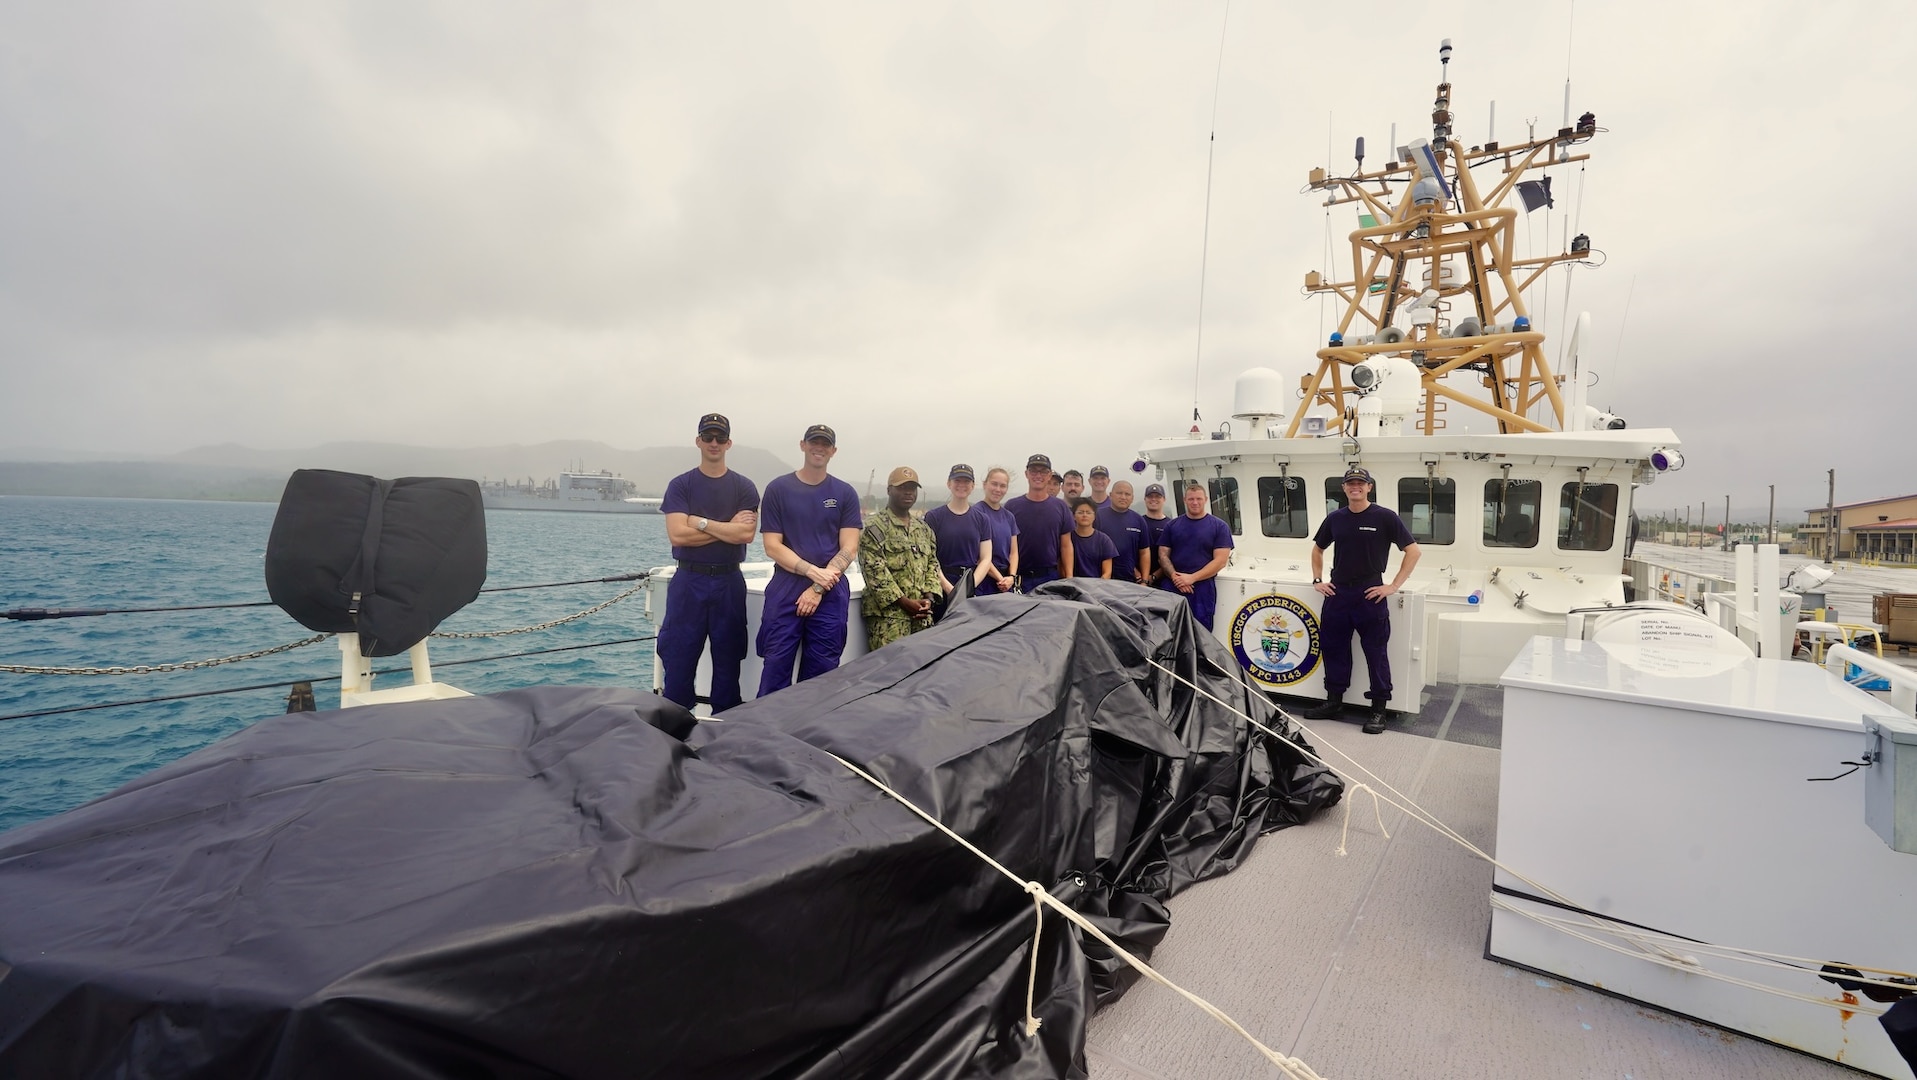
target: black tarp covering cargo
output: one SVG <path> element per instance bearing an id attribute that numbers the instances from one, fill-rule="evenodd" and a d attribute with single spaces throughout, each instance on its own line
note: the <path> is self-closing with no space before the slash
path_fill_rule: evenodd
<path id="1" fill-rule="evenodd" d="M 486 577 L 487 547 L 483 502 L 477 483 L 466 479 L 412 477 L 388 480 L 337 471 L 301 469 L 288 479 L 269 538 L 264 567 L 269 597 L 306 628 L 325 633 L 357 632 L 363 656 L 392 656 L 406 651 L 476 597 Z"/>
<path id="2" fill-rule="evenodd" d="M 1125 586 L 1093 586 L 1086 604 L 1062 596 L 985 598 L 936 627 L 824 676 L 704 723 L 648 692 L 546 687 L 481 697 L 272 718 L 71 813 L 0 836 L 0 1076 L 90 1076 L 1057 1077 L 1081 1074 L 1086 1020 L 1098 1001 L 1123 986 L 1108 956 L 1050 915 L 1040 951 L 1036 1037 L 1021 1034 L 1033 904 L 1019 888 L 830 758 L 827 749 L 872 770 L 1021 876 L 1043 883 L 1141 952 L 1169 925 L 1163 899 L 1178 886 L 1231 867 L 1261 830 L 1301 819 L 1338 798 L 1337 782 L 1201 703 L 1143 660 L 1147 655 L 1241 701 L 1214 640 L 1195 632 L 1177 598 Z"/>

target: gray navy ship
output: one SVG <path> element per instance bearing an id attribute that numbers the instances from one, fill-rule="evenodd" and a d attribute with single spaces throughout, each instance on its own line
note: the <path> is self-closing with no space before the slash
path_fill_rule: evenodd
<path id="1" fill-rule="evenodd" d="M 556 481 L 549 479 L 543 484 L 490 481 L 482 483 L 482 496 L 486 509 L 614 513 L 660 514 L 662 498 L 637 496 L 635 482 L 606 470 L 594 472 L 562 472 Z"/>

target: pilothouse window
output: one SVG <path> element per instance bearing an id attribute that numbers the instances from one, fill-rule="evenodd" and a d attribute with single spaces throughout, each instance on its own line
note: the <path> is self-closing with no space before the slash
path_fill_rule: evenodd
<path id="1" fill-rule="evenodd" d="M 1616 484 L 1596 484 L 1572 482 L 1563 485 L 1560 504 L 1558 536 L 1559 547 L 1564 550 L 1591 551 L 1607 551 L 1612 547 L 1616 531 L 1616 512 L 1619 488 Z"/>
<path id="2" fill-rule="evenodd" d="M 1538 543 L 1542 481 L 1495 479 L 1486 482 L 1484 491 L 1483 542 L 1486 547 L 1507 548 L 1533 548 Z"/>
<path id="3" fill-rule="evenodd" d="M 1258 482 L 1258 505 L 1263 534 L 1269 537 L 1300 538 L 1309 535 L 1306 487 L 1303 477 L 1259 477 Z"/>
<path id="4" fill-rule="evenodd" d="M 1210 513 L 1225 521 L 1231 533 L 1235 535 L 1243 535 L 1240 516 L 1237 479 L 1230 477 L 1220 477 L 1209 480 Z"/>
<path id="5" fill-rule="evenodd" d="M 1427 476 L 1403 478 L 1399 480 L 1397 511 L 1416 540 L 1421 544 L 1448 545 L 1455 543 L 1456 483 L 1453 479 Z"/>

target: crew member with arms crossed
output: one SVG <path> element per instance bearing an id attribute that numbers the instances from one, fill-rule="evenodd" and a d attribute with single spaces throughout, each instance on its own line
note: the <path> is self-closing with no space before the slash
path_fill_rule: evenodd
<path id="1" fill-rule="evenodd" d="M 857 492 L 846 482 L 828 474 L 828 464 L 836 452 L 836 434 L 831 427 L 817 423 L 806 430 L 800 444 L 804 465 L 796 472 L 777 477 L 767 485 L 761 508 L 762 538 L 767 555 L 777 566 L 766 589 L 756 649 L 764 664 L 758 694 L 764 696 L 792 684 L 796 660 L 798 682 L 837 668 L 846 642 L 850 589 L 840 587 L 844 571 L 857 556 L 862 524 Z"/>
<path id="2" fill-rule="evenodd" d="M 1167 522 L 1159 539 L 1160 561 L 1166 572 L 1166 581 L 1171 588 L 1185 595 L 1194 618 L 1208 630 L 1212 630 L 1217 594 L 1215 576 L 1227 563 L 1234 545 L 1230 530 L 1224 521 L 1207 513 L 1207 493 L 1199 483 L 1187 484 L 1184 494 L 1186 513 Z"/>
<path id="3" fill-rule="evenodd" d="M 1327 701 L 1306 716 L 1319 720 L 1340 717 L 1352 674 L 1352 633 L 1357 632 L 1367 664 L 1372 705 L 1363 730 L 1370 735 L 1383 732 L 1392 688 L 1388 652 L 1390 620 L 1386 599 L 1401 588 L 1419 561 L 1422 549 L 1395 511 L 1370 502 L 1373 480 L 1368 471 L 1354 464 L 1344 473 L 1343 488 L 1348 506 L 1330 512 L 1315 534 L 1310 557 L 1315 589 L 1324 597 L 1321 618 L 1321 640 Z M 1384 585 L 1383 576 L 1393 545 L 1405 553 L 1392 583 Z M 1324 580 L 1323 551 L 1336 545 L 1329 582 Z"/>
<path id="4" fill-rule="evenodd" d="M 861 600 L 869 649 L 874 651 L 932 624 L 933 600 L 950 587 L 941 576 L 936 557 L 938 541 L 930 526 L 910 514 L 922 484 L 912 468 L 900 465 L 887 476 L 887 507 L 865 526 L 859 546 L 859 560 L 865 582 Z"/>
<path id="5" fill-rule="evenodd" d="M 1028 490 L 1025 496 L 1010 501 L 1011 512 L 1017 521 L 1019 540 L 1019 588 L 1028 594 L 1039 585 L 1073 574 L 1072 551 L 1069 535 L 1074 527 L 1072 513 L 1065 503 L 1051 494 L 1054 475 L 1048 455 L 1034 454 L 1028 460 L 1026 471 Z"/>
<path id="6" fill-rule="evenodd" d="M 700 418 L 695 444 L 700 454 L 699 466 L 670 480 L 662 502 L 668 537 L 678 568 L 668 584 L 665 614 L 656 649 L 664 672 L 664 697 L 690 709 L 696 704 L 695 679 L 698 663 L 710 640 L 712 674 L 709 701 L 715 715 L 741 703 L 740 670 L 748 645 L 745 583 L 740 567 L 756 528 L 759 492 L 751 480 L 727 467 L 726 456 L 731 444 L 728 417 L 712 412 Z"/>

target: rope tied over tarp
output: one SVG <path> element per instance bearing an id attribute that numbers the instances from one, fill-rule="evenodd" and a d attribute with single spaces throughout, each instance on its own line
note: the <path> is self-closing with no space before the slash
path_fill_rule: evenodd
<path id="1" fill-rule="evenodd" d="M 827 751 L 821 751 L 947 836 L 1033 897 L 1038 921 L 1042 929 L 1043 908 L 1049 906 L 1074 925 L 1109 948 L 1113 954 L 1146 977 L 1181 996 L 1242 1037 L 1292 1080 L 1326 1080 L 1302 1060 L 1285 1055 L 1267 1046 L 1216 1006 L 1174 983 L 1128 951 L 1073 908 L 1054 897 L 1041 883 L 1020 878 L 957 832 L 860 767 Z M 1027 1014 L 1022 1026 L 1027 1038 L 1036 1035 L 1042 1022 L 1035 1014 L 1035 990 L 1038 959 L 1039 932 L 1035 929 L 1028 980 Z"/>

